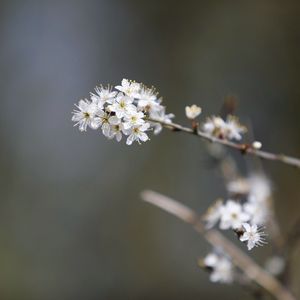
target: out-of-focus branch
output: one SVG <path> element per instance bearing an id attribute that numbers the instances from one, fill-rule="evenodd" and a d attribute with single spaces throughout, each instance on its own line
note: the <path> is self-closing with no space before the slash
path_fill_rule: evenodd
<path id="1" fill-rule="evenodd" d="M 255 285 L 250 279 L 243 274 L 239 273 L 234 276 L 234 282 L 238 284 L 243 290 L 254 298 L 254 299 L 259 300 L 265 299 L 265 297 L 270 296 L 266 294 L 264 289 L 260 286 Z"/>
<path id="2" fill-rule="evenodd" d="M 166 128 L 176 131 L 180 131 L 188 133 L 204 139 L 208 141 L 220 144 L 240 151 L 241 153 L 254 155 L 263 159 L 281 162 L 295 167 L 300 168 L 300 159 L 292 157 L 282 154 L 277 154 L 269 152 L 258 150 L 247 144 L 242 144 L 229 141 L 225 139 L 221 139 L 210 135 L 196 128 L 195 129 L 187 127 L 182 126 L 178 124 L 170 122 L 170 123 L 163 122 L 157 119 L 152 119 L 152 118 L 148 120 L 154 122 L 159 123 Z"/>
<path id="3" fill-rule="evenodd" d="M 216 247 L 220 247 L 231 257 L 234 264 L 250 279 L 255 282 L 279 300 L 295 300 L 294 296 L 275 278 L 263 269 L 247 255 L 222 235 L 219 231 L 211 229 L 210 230 L 206 230 L 202 221 L 196 212 L 182 204 L 170 198 L 153 191 L 144 191 L 141 196 L 143 200 L 158 207 L 167 212 L 192 225 L 196 231 L 202 235 L 210 244 Z"/>

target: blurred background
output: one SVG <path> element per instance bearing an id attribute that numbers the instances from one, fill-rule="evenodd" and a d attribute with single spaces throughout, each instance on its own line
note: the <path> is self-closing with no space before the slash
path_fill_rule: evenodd
<path id="1" fill-rule="evenodd" d="M 124 77 L 156 86 L 170 112 L 176 113 L 176 122 L 187 124 L 184 114 L 185 105 L 196 103 L 203 108 L 203 116 L 218 113 L 225 98 L 234 96 L 238 101 L 237 113 L 244 124 L 251 124 L 255 138 L 263 142 L 263 148 L 300 157 L 299 121 L 300 101 L 300 5 L 298 1 L 95 1 L 2 1 L 0 3 L 0 78 L 1 98 L 0 121 L 0 178 L 1 182 L 0 213 L 0 298 L 9 300 L 68 299 L 215 299 L 251 298 L 240 288 L 209 283 L 208 275 L 197 267 L 197 260 L 211 249 L 191 228 L 169 215 L 141 201 L 139 194 L 144 188 L 150 188 L 178 199 L 202 213 L 213 199 L 225 195 L 224 183 L 218 169 L 210 163 L 204 143 L 192 137 L 166 131 L 141 146 L 128 146 L 109 141 L 96 131 L 81 134 L 71 121 L 71 113 L 74 103 L 87 96 L 97 84 L 118 84 Z M 262 162 L 265 170 L 273 181 L 278 217 L 285 233 L 300 213 L 299 171 L 279 163 Z M 260 263 L 273 249 L 269 245 L 250 253 Z M 251 159 L 239 161 L 244 173 Z M 299 272 L 299 262 L 294 262 L 295 272 Z M 295 283 L 300 275 L 295 274 Z"/>

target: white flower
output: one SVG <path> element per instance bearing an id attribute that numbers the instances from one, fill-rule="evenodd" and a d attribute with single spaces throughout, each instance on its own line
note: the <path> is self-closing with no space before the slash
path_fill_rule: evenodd
<path id="1" fill-rule="evenodd" d="M 232 264 L 228 259 L 222 258 L 221 258 L 211 274 L 210 279 L 212 282 L 231 283 L 233 280 L 232 268 Z"/>
<path id="2" fill-rule="evenodd" d="M 217 265 L 219 258 L 217 254 L 215 253 L 209 253 L 204 259 L 204 264 L 205 266 L 213 268 L 214 267 Z"/>
<path id="3" fill-rule="evenodd" d="M 253 174 L 255 175 L 250 176 L 249 181 L 250 189 L 248 199 L 249 201 L 266 202 L 271 196 L 272 188 L 271 190 L 271 185 L 269 181 L 265 176 L 261 175 Z"/>
<path id="4" fill-rule="evenodd" d="M 251 201 L 265 202 L 271 195 L 271 186 L 269 181 L 265 176 L 258 174 L 254 174 L 247 178 L 239 178 L 235 180 L 230 182 L 227 185 L 227 191 L 233 194 L 238 194 L 247 195 L 248 193 L 248 200 Z"/>
<path id="5" fill-rule="evenodd" d="M 99 110 L 98 109 L 97 114 L 94 118 L 91 124 L 91 127 L 94 129 L 98 129 L 99 127 L 102 129 L 102 133 L 107 137 L 109 137 L 110 131 L 110 119 L 113 118 L 109 116 L 111 115 L 107 113 L 102 110 Z"/>
<path id="6" fill-rule="evenodd" d="M 161 106 L 160 110 L 150 112 L 150 118 L 151 118 L 164 123 L 172 123 L 172 118 L 176 117 L 175 116 L 174 114 L 166 114 L 165 111 L 165 107 Z M 151 121 L 151 125 L 154 129 L 154 134 L 156 135 L 160 133 L 162 129 L 162 125 L 160 123 L 152 122 Z"/>
<path id="7" fill-rule="evenodd" d="M 248 194 L 250 189 L 250 185 L 248 180 L 244 178 L 238 178 L 238 179 L 231 181 L 227 184 L 227 189 L 230 194 L 241 195 L 246 195 Z"/>
<path id="8" fill-rule="evenodd" d="M 236 229 L 241 227 L 242 223 L 246 222 L 249 220 L 250 216 L 242 210 L 242 206 L 238 203 L 234 201 L 230 200 L 228 200 L 225 205 L 222 206 L 220 210 L 221 213 L 220 228 L 224 230 L 229 228 Z"/>
<path id="9" fill-rule="evenodd" d="M 186 106 L 185 108 L 185 112 L 188 119 L 192 119 L 192 120 L 199 116 L 201 113 L 202 109 L 199 107 L 195 105 L 191 105 L 193 106 Z"/>
<path id="10" fill-rule="evenodd" d="M 136 98 L 139 94 L 140 88 L 140 84 L 132 81 L 126 80 L 128 79 L 123 79 L 121 83 L 121 86 L 117 86 L 114 88 L 122 92 L 126 95 L 130 97 L 132 97 Z"/>
<path id="11" fill-rule="evenodd" d="M 261 149 L 262 145 L 262 143 L 258 141 L 254 141 L 252 144 L 252 147 L 257 150 Z"/>
<path id="12" fill-rule="evenodd" d="M 154 87 L 150 88 L 148 88 L 145 86 L 144 86 L 140 89 L 139 93 L 136 98 L 140 100 L 151 101 L 157 101 L 157 97 L 158 93 L 156 92 Z"/>
<path id="13" fill-rule="evenodd" d="M 260 175 L 253 175 L 246 179 L 240 178 L 231 182 L 227 185 L 227 189 L 229 193 L 238 195 L 247 196 L 247 202 L 244 203 L 243 208 L 244 212 L 248 214 L 250 218 L 248 221 L 252 224 L 256 224 L 260 225 L 266 223 L 269 217 L 269 211 L 270 209 L 268 199 L 271 195 L 271 188 L 268 180 L 264 176 Z"/>
<path id="14" fill-rule="evenodd" d="M 209 229 L 213 227 L 219 220 L 221 216 L 221 208 L 223 204 L 223 201 L 221 200 L 217 200 L 213 205 L 209 207 L 205 215 L 204 216 L 204 220 L 206 224 L 206 228 Z"/>
<path id="15" fill-rule="evenodd" d="M 265 265 L 265 269 L 271 274 L 277 276 L 283 271 L 286 264 L 284 258 L 280 256 L 272 256 L 266 261 Z"/>
<path id="16" fill-rule="evenodd" d="M 241 125 L 236 117 L 234 116 L 229 115 L 227 118 L 226 123 L 226 134 L 225 138 L 239 140 L 241 140 L 242 136 L 241 134 L 245 133 L 247 131 L 245 127 Z"/>
<path id="17" fill-rule="evenodd" d="M 221 139 L 229 139 L 229 140 L 233 139 L 240 140 L 242 136 L 241 135 L 241 134 L 246 132 L 246 128 L 240 124 L 237 118 L 233 116 L 229 115 L 226 120 L 226 122 L 220 117 L 213 116 L 207 119 L 202 128 L 204 132 Z"/>
<path id="18" fill-rule="evenodd" d="M 109 138 L 111 139 L 116 138 L 117 141 L 120 142 L 122 138 L 122 133 L 124 129 L 123 124 L 120 119 L 115 116 L 113 116 L 109 118 L 108 121 L 110 125 L 110 127 L 108 137 Z"/>
<path id="19" fill-rule="evenodd" d="M 157 98 L 153 99 L 150 97 L 146 97 L 144 98 L 140 98 L 140 100 L 138 102 L 138 107 L 141 111 L 142 110 L 149 112 L 150 114 L 154 112 L 158 112 L 160 111 L 162 107 L 159 102 L 158 103 L 156 99 Z"/>
<path id="20" fill-rule="evenodd" d="M 92 93 L 90 93 L 92 102 L 97 104 L 97 105 L 99 109 L 103 109 L 105 103 L 110 103 L 111 105 L 114 101 L 115 96 L 116 98 L 117 93 L 116 91 L 112 91 L 110 87 L 105 88 L 102 86 L 98 87 L 96 87 L 95 90 L 96 94 Z"/>
<path id="21" fill-rule="evenodd" d="M 133 112 L 129 112 L 124 118 L 124 129 L 128 129 L 132 127 L 137 125 L 141 125 L 145 122 L 144 118 L 145 116 L 143 112 L 131 111 Z"/>
<path id="22" fill-rule="evenodd" d="M 213 116 L 209 118 L 208 117 L 205 123 L 203 125 L 203 131 L 213 136 L 220 137 L 218 138 L 223 138 L 225 133 L 226 125 L 225 121 L 220 117 L 214 116 Z"/>
<path id="23" fill-rule="evenodd" d="M 210 253 L 205 257 L 204 262 L 205 266 L 206 266 L 212 269 L 211 276 L 210 274 L 210 279 L 212 282 L 231 283 L 233 280 L 233 268 L 232 264 L 230 260 L 224 256 L 219 256 L 214 253 Z"/>
<path id="24" fill-rule="evenodd" d="M 134 141 L 137 141 L 140 145 L 140 141 L 145 142 L 150 139 L 149 138 L 148 135 L 144 132 L 147 131 L 149 129 L 150 125 L 149 123 L 144 123 L 144 124 L 131 127 L 129 130 L 125 130 L 125 134 L 127 134 L 129 135 L 126 142 L 127 145 L 131 145 Z"/>
<path id="25" fill-rule="evenodd" d="M 246 202 L 243 206 L 244 210 L 248 215 L 249 213 L 250 218 L 249 220 L 251 224 L 256 224 L 261 225 L 266 223 L 268 219 L 269 215 L 269 209 L 266 203 L 261 203 L 254 201 L 252 202 L 248 201 L 250 202 Z"/>
<path id="26" fill-rule="evenodd" d="M 134 99 L 130 97 L 126 96 L 125 96 L 121 93 L 119 93 L 114 103 L 113 104 L 108 106 L 109 111 L 114 112 L 115 112 L 117 117 L 120 118 L 124 117 L 127 114 L 132 112 L 136 110 L 136 106 L 132 104 Z"/>
<path id="27" fill-rule="evenodd" d="M 84 100 L 80 100 L 78 105 L 74 105 L 79 109 L 73 111 L 72 121 L 76 122 L 74 126 L 79 126 L 79 130 L 82 131 L 86 131 L 86 130 L 88 126 L 92 128 L 92 123 L 94 119 L 96 111 L 97 111 L 97 106 L 86 99 Z"/>
<path id="28" fill-rule="evenodd" d="M 157 135 L 162 131 L 163 127 L 160 123 L 155 123 L 151 122 L 151 126 L 152 126 L 154 130 L 153 131 L 154 134 Z"/>
<path id="29" fill-rule="evenodd" d="M 266 234 L 258 229 L 258 227 L 256 224 L 252 225 L 251 225 L 247 223 L 243 223 L 242 225 L 244 230 L 244 232 L 240 237 L 240 241 L 245 242 L 247 242 L 247 246 L 248 250 L 250 250 L 256 246 L 261 246 L 266 243 L 264 237 Z"/>

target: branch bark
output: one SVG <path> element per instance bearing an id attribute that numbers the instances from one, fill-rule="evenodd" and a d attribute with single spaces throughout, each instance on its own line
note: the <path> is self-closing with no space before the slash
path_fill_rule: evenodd
<path id="1" fill-rule="evenodd" d="M 277 300 L 297 300 L 278 280 L 268 273 L 236 246 L 222 235 L 219 231 L 212 229 L 206 230 L 200 216 L 196 212 L 182 204 L 170 198 L 153 191 L 144 191 L 141 195 L 143 200 L 158 207 L 167 212 L 177 217 L 187 223 L 192 225 L 196 231 L 202 235 L 213 247 L 221 247 L 232 259 L 234 265 L 242 271 L 247 277 L 273 295 Z"/>
<path id="2" fill-rule="evenodd" d="M 263 159 L 281 162 L 295 167 L 300 168 L 300 159 L 289 156 L 282 154 L 277 154 L 269 152 L 254 149 L 252 146 L 245 144 L 241 144 L 233 142 L 227 140 L 214 137 L 196 128 L 196 129 L 191 128 L 182 126 L 178 124 L 170 122 L 170 123 L 163 122 L 157 119 L 149 119 L 149 121 L 160 123 L 164 127 L 172 130 L 185 132 L 199 137 L 211 142 L 218 143 L 223 145 L 240 151 L 241 153 L 246 154 L 254 155 Z"/>

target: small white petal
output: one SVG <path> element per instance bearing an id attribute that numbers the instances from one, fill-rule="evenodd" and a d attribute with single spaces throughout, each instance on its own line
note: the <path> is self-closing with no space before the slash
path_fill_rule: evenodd
<path id="1" fill-rule="evenodd" d="M 120 119 L 116 116 L 111 116 L 109 119 L 109 123 L 112 125 L 118 125 L 120 123 Z"/>
<path id="2" fill-rule="evenodd" d="M 139 139 L 144 142 L 148 140 L 149 138 L 147 134 L 142 132 L 139 134 Z"/>

